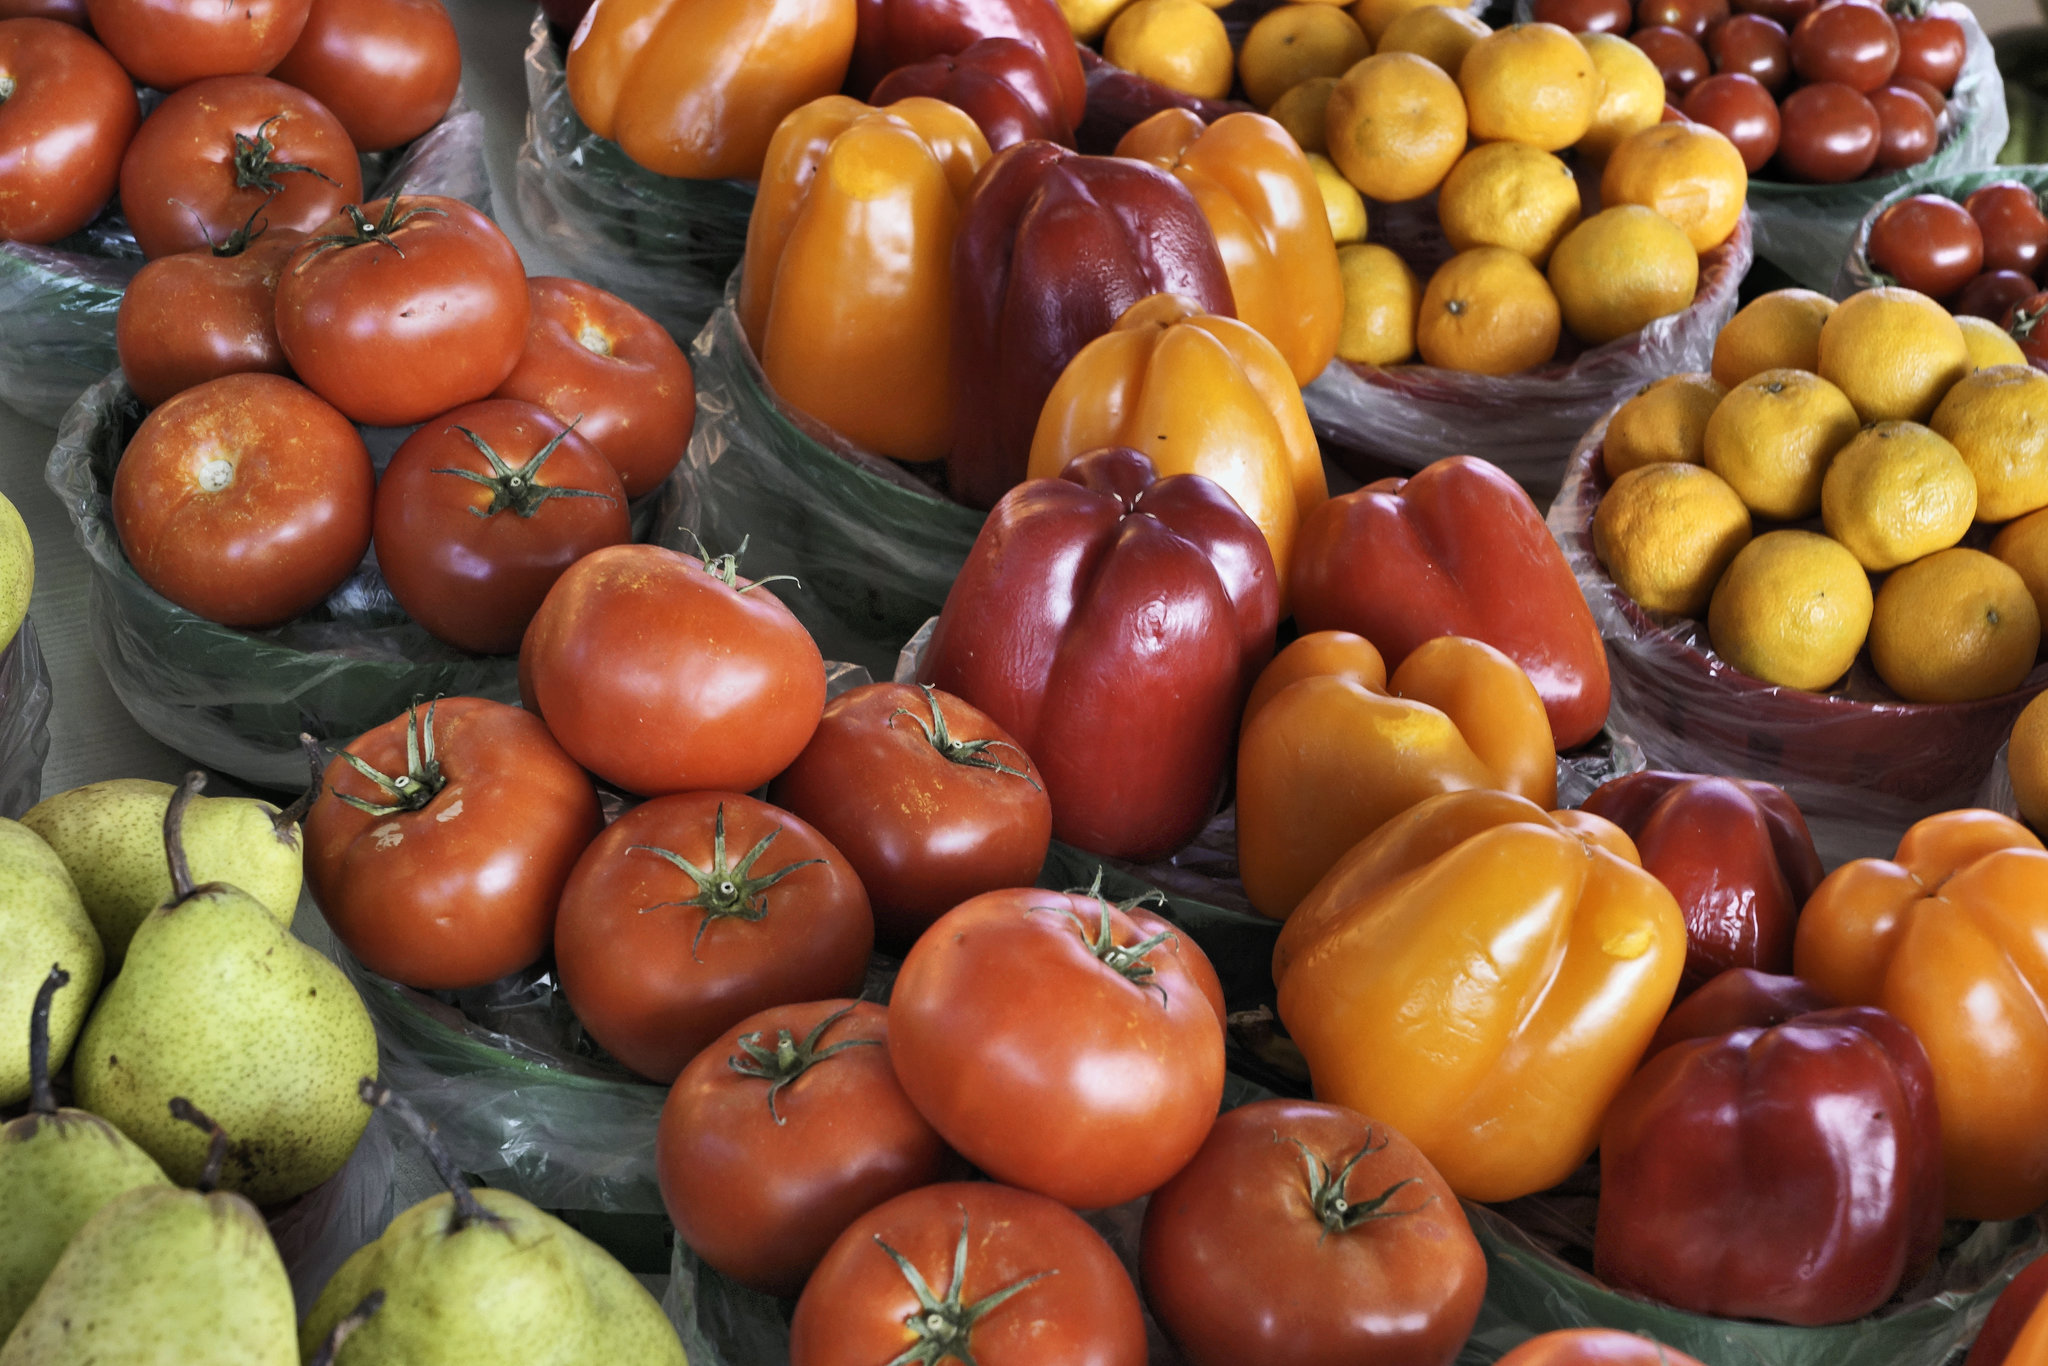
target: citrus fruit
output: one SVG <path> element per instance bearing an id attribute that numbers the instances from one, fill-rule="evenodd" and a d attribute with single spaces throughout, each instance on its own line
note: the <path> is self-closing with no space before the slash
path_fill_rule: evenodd
<path id="1" fill-rule="evenodd" d="M 1238 56 L 1238 73 L 1250 102 L 1266 110 L 1293 86 L 1315 77 L 1339 77 L 1350 67 L 1371 54 L 1373 47 L 1357 24 L 1346 12 L 1330 4 L 1285 4 L 1267 12 L 1249 29 Z"/>
<path id="2" fill-rule="evenodd" d="M 1867 576 L 1847 549 L 1826 536 L 1800 530 L 1779 530 L 1752 539 L 1731 561 L 1713 592 L 1708 615 L 1709 636 L 1714 650 L 1733 667 L 1766 683 L 1812 691 L 1822 690 L 1847 673 L 1866 637 L 1872 620 L 1873 598 Z"/>
<path id="3" fill-rule="evenodd" d="M 1628 471 L 1603 496 L 1595 512 L 1593 531 L 1595 552 L 1615 582 L 1632 600 L 1652 611 L 1695 618 L 1706 609 L 1718 579 L 1751 536 L 1750 515 L 1727 484 L 1702 466 L 1663 462 Z"/>
<path id="4" fill-rule="evenodd" d="M 1329 100 L 1339 81 L 1335 76 L 1308 79 L 1285 91 L 1267 112 L 1273 117 L 1306 153 L 1321 153 L 1327 150 L 1326 117 Z"/>
<path id="5" fill-rule="evenodd" d="M 1887 686 L 1909 702 L 1954 703 L 1996 696 L 2016 689 L 2032 669 L 2040 642 L 2040 617 L 2018 573 L 1989 554 L 1959 547 L 1931 554 L 1889 574 L 1877 594 L 1870 634 L 1872 661 Z"/>
<path id="6" fill-rule="evenodd" d="M 1129 4 L 1131 0 L 1058 0 L 1060 10 L 1075 38 L 1080 41 L 1092 42 L 1101 36 L 1117 13 Z"/>
<path id="7" fill-rule="evenodd" d="M 1564 162 L 1551 154 L 1520 143 L 1500 142 L 1479 145 L 1464 154 L 1443 181 L 1438 198 L 1439 224 L 1454 250 L 1463 251 L 1478 246 L 1501 246 L 1518 252 L 1540 266 L 1546 262 L 1559 241 L 1580 221 L 1579 186 Z"/>
<path id="8" fill-rule="evenodd" d="M 1421 198 L 1437 188 L 1465 150 L 1467 139 L 1466 110 L 1456 82 L 1432 62 L 1411 53 L 1390 53 L 1367 58 L 1344 73 L 1327 106 L 1326 127 L 1329 155 L 1350 182 L 1368 197 L 1389 203 Z"/>
<path id="9" fill-rule="evenodd" d="M 1345 361 L 1381 366 L 1398 364 L 1413 357 L 1416 347 L 1416 324 L 1423 291 L 1422 284 L 1405 261 L 1390 249 L 1376 244 L 1355 244 L 1339 247 L 1338 258 L 1344 293 L 1344 309 L 1337 354 Z"/>
<path id="10" fill-rule="evenodd" d="M 1776 368 L 1754 375 L 1731 388 L 1706 425 L 1703 454 L 1705 465 L 1729 482 L 1753 513 L 1781 522 L 1808 518 L 1820 510 L 1824 477 L 1833 457 L 1856 436 L 1860 425 L 1852 405 L 1838 388 L 1808 371 Z"/>
<path id="11" fill-rule="evenodd" d="M 2048 505 L 2048 375 L 2023 363 L 1976 370 L 1951 387 L 1936 409 L 1929 425 L 1958 450 L 1976 482 L 1978 519 L 1988 522 L 2005 522 Z"/>
<path id="12" fill-rule="evenodd" d="M 1661 123 L 1634 133 L 1620 141 L 1608 158 L 1601 179 L 1601 201 L 1606 205 L 1637 204 L 1657 211 L 1683 229 L 1698 254 L 1721 245 L 1735 230 L 1746 202 L 1747 172 L 1740 153 L 1724 135 L 1707 126 L 1689 123 Z"/>
<path id="13" fill-rule="evenodd" d="M 1428 365 L 1488 375 L 1514 374 L 1549 360 L 1555 353 L 1561 322 L 1559 305 L 1543 275 L 1521 254 L 1499 247 L 1481 247 L 1454 256 L 1435 272 L 1425 290 L 1417 325 L 1418 349 Z"/>
<path id="14" fill-rule="evenodd" d="M 2044 619 L 2048 621 L 2048 509 L 2018 519 L 2000 530 L 1989 546 L 1990 553 L 2016 570 L 2021 576 Z"/>
<path id="15" fill-rule="evenodd" d="M 2008 772 L 2015 799 L 2022 818 L 2038 832 L 2048 828 L 2048 693 L 2029 702 L 2016 720 L 2008 745 Z"/>
<path id="16" fill-rule="evenodd" d="M 1591 56 L 1604 89 L 1590 126 L 1576 148 L 1596 162 L 1604 161 L 1624 138 L 1660 122 L 1665 105 L 1666 87 L 1660 72 L 1640 48 L 1613 33 L 1578 33 L 1577 38 Z"/>
<path id="17" fill-rule="evenodd" d="M 1880 287 L 1854 294 L 1831 313 L 1820 331 L 1818 372 L 1842 389 L 1864 421 L 1901 420 L 1926 422 L 1948 389 L 1970 372 L 1969 351 L 1960 328 L 1945 308 L 1927 296 L 1898 287 Z"/>
<path id="18" fill-rule="evenodd" d="M 1955 320 L 1963 333 L 1973 368 L 1981 369 L 2012 364 L 2027 364 L 2026 356 L 2012 336 L 1995 321 L 1982 317 L 1958 315 Z"/>
<path id="19" fill-rule="evenodd" d="M 1590 53 L 1565 29 L 1555 24 L 1531 23 L 1509 26 L 1480 39 L 1466 54 L 1457 78 L 1469 109 L 1471 134 L 1480 141 L 1518 141 L 1546 151 L 1559 151 L 1576 143 L 1589 129 L 1602 95 L 1602 81 Z"/>
<path id="20" fill-rule="evenodd" d="M 1623 205 L 1606 209 L 1572 229 L 1558 245 L 1549 263 L 1548 278 L 1559 301 L 1566 326 L 1583 342 L 1599 345 L 1636 332 L 1654 320 L 1682 311 L 1692 304 L 1698 286 L 1699 260 L 1684 232 L 1659 213 L 1639 206 Z"/>
<path id="21" fill-rule="evenodd" d="M 1603 442 L 1603 465 L 1610 479 L 1649 464 L 1669 462 L 1703 465 L 1707 423 L 1727 391 L 1707 374 L 1679 374 L 1653 382 L 1621 406 L 1610 420 Z"/>
<path id="22" fill-rule="evenodd" d="M 1417 9 L 1441 5 L 1444 0 L 1354 0 L 1347 10 L 1377 48 L 1387 29 L 1400 17 Z"/>
<path id="23" fill-rule="evenodd" d="M 1112 65 L 1176 91 L 1203 98 L 1220 99 L 1229 93 L 1233 75 L 1233 56 L 1227 31 L 1216 13 L 1198 0 L 1137 0 L 1111 20 L 1104 42 L 1103 57 Z"/>
<path id="24" fill-rule="evenodd" d="M 1809 289 L 1788 288 L 1761 295 L 1737 312 L 1717 336 L 1711 368 L 1715 378 L 1730 388 L 1765 370 L 1790 369 L 1818 372 L 1820 328 L 1838 305 L 1832 298 Z"/>
<path id="25" fill-rule="evenodd" d="M 1333 162 L 1320 153 L 1308 153 L 1307 158 L 1323 203 L 1333 239 L 1340 244 L 1362 241 L 1368 229 L 1367 211 L 1361 195 L 1343 176 Z"/>
<path id="26" fill-rule="evenodd" d="M 1402 15 L 1389 25 L 1379 40 L 1376 50 L 1382 52 L 1411 52 L 1424 57 L 1455 78 L 1466 54 L 1476 42 L 1493 32 L 1484 22 L 1467 10 L 1436 4 L 1412 10 Z"/>
<path id="27" fill-rule="evenodd" d="M 1865 569 L 1880 573 L 1955 545 L 1971 525 L 1977 507 L 1976 488 L 1968 467 L 1954 447 L 1932 430 L 1916 423 L 1888 421 L 1863 429 L 1838 452 L 1827 468 L 1822 487 L 1822 517 L 1828 533 L 1844 545 Z"/>

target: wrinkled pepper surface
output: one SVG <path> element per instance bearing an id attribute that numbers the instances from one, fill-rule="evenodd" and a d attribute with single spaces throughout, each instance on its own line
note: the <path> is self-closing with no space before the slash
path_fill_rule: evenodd
<path id="1" fill-rule="evenodd" d="M 1042 58 L 1032 46 L 1015 39 L 998 37 L 979 40 L 958 54 L 935 56 L 894 70 L 875 86 L 871 99 L 878 107 L 916 95 L 940 99 L 966 113 L 978 125 L 993 152 L 1035 138 L 1072 146 L 1073 128 Z"/>
<path id="2" fill-rule="evenodd" d="M 771 145 L 750 222 L 738 305 L 740 320 L 773 388 L 784 400 L 867 449 L 902 460 L 927 461 L 944 457 L 951 440 L 953 245 L 961 201 L 989 152 L 984 137 L 967 114 L 938 100 L 918 96 L 877 110 L 845 96 L 828 96 L 798 110 L 785 120 Z"/>
<path id="3" fill-rule="evenodd" d="M 1431 796 L 1468 789 L 1500 789 L 1547 807 L 1555 800 L 1556 757 L 1540 701 L 1523 671 L 1490 645 L 1458 637 L 1441 637 L 1413 653 L 1389 678 L 1379 653 L 1366 639 L 1343 632 L 1324 632 L 1302 637 L 1282 651 L 1259 679 L 1246 707 L 1238 755 L 1237 821 L 1240 876 L 1252 905 L 1267 917 L 1286 918 L 1347 851 L 1399 814 Z"/>
<path id="4" fill-rule="evenodd" d="M 949 595 L 930 642 L 919 679 L 978 706 L 1019 743 L 1037 765 L 1051 800 L 1054 837 L 1096 853 L 1145 862 L 1187 844 L 1211 815 L 1223 785 L 1236 719 L 1249 683 L 1272 654 L 1278 607 L 1276 576 L 1263 536 L 1217 484 L 1196 474 L 1159 478 L 1141 452 L 1111 448 L 1072 461 L 1059 479 L 1030 480 L 1007 495 L 989 515 Z"/>
<path id="5" fill-rule="evenodd" d="M 1192 110 L 1169 107 L 1130 129 L 1116 145 L 1116 155 L 1147 161 L 1171 172 L 1191 190 L 1216 238 L 1230 282 L 1239 318 L 1269 340 L 1287 362 L 1298 386 L 1310 383 L 1335 356 L 1343 315 L 1343 285 L 1324 202 L 1305 154 L 1281 125 L 1263 114 L 1236 113 L 1206 125 Z"/>
<path id="6" fill-rule="evenodd" d="M 1308 1063 L 1316 1097 L 1370 1114 L 1410 1137 L 1463 1198 L 1490 1202 L 1518 1198 L 1556 1185 L 1594 1151 L 1603 1114 L 1634 1070 L 1670 1001 L 1684 963 L 1684 922 L 1669 892 L 1635 863 L 1626 835 L 1595 817 L 1561 823 L 1532 802 L 1496 790 L 1440 794 L 1410 809 L 1348 852 L 1283 927 L 1273 959 L 1279 1015 Z"/>
<path id="7" fill-rule="evenodd" d="M 847 82 L 848 93 L 863 96 L 894 70 L 938 56 L 959 54 L 983 39 L 999 37 L 1023 41 L 1038 53 L 1057 95 L 1058 106 L 1068 127 L 1079 127 L 1087 104 L 1087 85 L 1073 36 L 1055 0 L 857 0 L 857 32 Z"/>
<path id="8" fill-rule="evenodd" d="M 1041 408 L 1070 360 L 1141 300 L 1163 291 L 1188 297 L 1201 311 L 1234 317 L 1233 294 L 1214 238 L 1191 193 L 1169 174 L 1151 165 L 1122 158 L 1082 156 L 1046 142 L 1026 142 L 993 156 L 964 207 L 955 253 L 954 368 L 956 436 L 947 467 L 949 489 L 958 500 L 985 509 L 1024 478 Z"/>
<path id="9" fill-rule="evenodd" d="M 1796 974 L 1836 1001 L 1880 1006 L 1912 1029 L 1931 1060 L 1941 1121 L 1949 1218 L 1997 1220 L 2023 1217 L 2048 1203 L 2048 945 L 2048 852 L 2025 826 L 1988 810 L 1959 810 L 1928 817 L 1906 831 L 1892 860 L 1862 859 L 1840 866 L 1823 881 L 1802 910 L 1793 948 Z"/>
<path id="10" fill-rule="evenodd" d="M 1582 744 L 1600 732 L 1609 708 L 1610 682 L 1604 647 L 1582 592 L 1535 504 L 1512 478 L 1488 462 L 1460 455 L 1435 462 L 1409 479 L 1386 479 L 1330 501 L 1304 523 L 1295 556 L 1296 618 L 1303 630 L 1342 629 L 1365 635 L 1396 665 L 1421 642 L 1442 634 L 1460 634 L 1491 643 L 1523 667 L 1542 696 L 1560 750 Z"/>

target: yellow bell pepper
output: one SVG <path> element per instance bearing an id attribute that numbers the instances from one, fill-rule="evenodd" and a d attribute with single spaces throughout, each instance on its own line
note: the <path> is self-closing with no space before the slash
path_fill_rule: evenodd
<path id="1" fill-rule="evenodd" d="M 1150 162 L 1172 173 L 1190 190 L 1217 240 L 1240 318 L 1271 342 L 1288 364 L 1297 385 L 1308 385 L 1335 356 L 1343 319 L 1343 285 L 1328 213 L 1310 161 L 1278 122 L 1262 114 L 1234 113 L 1207 125 L 1191 110 L 1169 107 L 1131 128 L 1116 146 L 1116 155 Z"/>
<path id="2" fill-rule="evenodd" d="M 952 442 L 952 354 L 953 242 L 962 203 L 977 171 L 990 155 L 984 136 L 966 113 L 937 100 L 916 96 L 878 110 L 836 94 L 805 105 L 783 121 L 769 149 L 749 227 L 738 307 L 741 322 L 772 387 L 786 401 L 867 450 L 903 460 L 928 461 L 944 457 Z"/>
<path id="3" fill-rule="evenodd" d="M 1635 1069 L 1673 998 L 1685 960 L 1686 930 L 1674 896 L 1635 862 L 1627 836 L 1580 813 L 1568 824 L 1505 792 L 1447 793 L 1419 804 L 1347 853 L 1281 931 L 1274 961 L 1279 1015 L 1308 1063 L 1316 1097 L 1371 1115 L 1412 1139 L 1461 1197 L 1489 1202 L 1513 1199 L 1555 1186 L 1594 1151 L 1605 1110 Z"/>

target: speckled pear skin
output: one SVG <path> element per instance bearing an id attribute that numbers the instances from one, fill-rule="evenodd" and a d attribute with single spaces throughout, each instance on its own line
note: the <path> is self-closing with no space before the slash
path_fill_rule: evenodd
<path id="1" fill-rule="evenodd" d="M 21 822 L 42 837 L 64 862 L 107 951 L 108 971 L 118 971 L 135 929 L 148 914 L 171 897 L 172 885 L 163 843 L 162 824 L 174 786 L 146 779 L 118 779 L 86 785 L 45 799 L 24 815 Z M 288 926 L 295 911 L 302 879 L 302 845 L 296 824 L 281 835 L 271 821 L 278 808 L 253 799 L 197 797 L 183 816 L 183 844 L 196 882 L 221 881 L 245 890 Z"/>
<path id="2" fill-rule="evenodd" d="M 101 981 L 103 966 L 102 945 L 61 860 L 36 834 L 18 822 L 0 819 L 0 1106 L 14 1105 L 28 1096 L 30 1087 L 28 1057 L 29 1022 L 36 995 L 53 962 L 62 965 L 72 976 L 71 988 L 59 994 L 51 1014 L 51 1067 L 57 1070 L 69 1055 Z"/>
<path id="3" fill-rule="evenodd" d="M 3 1366 L 298 1366 L 294 1300 L 286 1271 L 259 1213 L 240 1196 L 150 1186 L 116 1197 L 90 1218 L 67 1248 L 0 1354 Z"/>
<path id="4" fill-rule="evenodd" d="M 379 1239 L 358 1250 L 329 1281 L 301 1330 L 300 1347 L 309 1357 L 335 1323 L 377 1287 L 388 1295 L 377 1314 L 347 1339 L 335 1361 L 340 1366 L 687 1366 L 680 1341 L 655 1300 L 615 1259 L 559 1221 L 509 1192 L 479 1188 L 473 1194 L 501 1223 L 477 1222 L 450 1233 L 454 1197 L 446 1193 L 428 1198 L 399 1215 Z"/>
<path id="5" fill-rule="evenodd" d="M 34 582 L 34 554 L 30 535 L 17 508 L 5 496 L 0 496 L 0 650 L 11 644 L 26 616 Z"/>
<path id="6" fill-rule="evenodd" d="M 215 1119 L 233 1139 L 219 1185 L 265 1206 L 303 1194 L 335 1173 L 347 1161 L 370 1115 L 356 1094 L 357 1080 L 377 1072 L 376 1032 L 359 997 L 338 967 L 292 936 L 259 901 L 234 888 L 212 883 L 195 889 L 189 899 L 153 910 L 136 932 L 124 969 L 107 989 L 85 1029 L 73 1067 L 79 1105 L 115 1123 L 180 1183 L 195 1182 L 204 1165 L 208 1141 L 203 1131 L 169 1116 L 168 1101 L 182 1095 Z"/>

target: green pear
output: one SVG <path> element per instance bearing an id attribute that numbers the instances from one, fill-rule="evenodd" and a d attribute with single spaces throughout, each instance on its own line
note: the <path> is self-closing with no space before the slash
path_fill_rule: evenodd
<path id="1" fill-rule="evenodd" d="M 211 1191 L 210 1181 L 229 1145 L 218 1135 L 198 1190 L 144 1185 L 112 1198 L 87 1220 L 66 1248 L 0 1353 L 0 1366 L 248 1366 L 298 1366 L 294 1299 L 286 1270 L 259 1211 L 241 1196 Z M 178 1113 L 204 1119 L 186 1105 Z"/>
<path id="2" fill-rule="evenodd" d="M 0 1208 L 11 1212 L 6 1236 L 0 1239 L 0 1342 L 5 1340 L 75 1234 L 102 1205 L 126 1191 L 148 1185 L 169 1185 L 158 1165 L 113 1126 L 83 1110 L 57 1107 L 50 1083 L 48 1025 L 53 996 L 71 980 L 62 967 L 53 967 L 38 992 L 30 1027 L 31 1099 L 28 1114 L 0 1127 Z"/>
<path id="3" fill-rule="evenodd" d="M 205 777 L 194 773 L 166 809 L 164 828 L 174 896 L 145 919 L 135 933 L 124 968 L 108 987 L 82 1034 L 73 1069 L 79 1104 L 111 1121 L 156 1159 L 173 1180 L 192 1181 L 206 1160 L 206 1143 L 187 1126 L 166 1121 L 164 1109 L 172 1096 L 190 1096 L 235 1136 L 221 1184 L 265 1205 L 301 1195 L 337 1173 L 352 1152 L 368 1119 L 355 1094 L 355 1078 L 378 1067 L 375 1030 L 359 996 L 337 966 L 298 940 L 257 899 L 227 884 L 194 885 L 179 839 L 183 812 Z"/>
<path id="4" fill-rule="evenodd" d="M 301 1348 L 310 1355 L 346 1313 L 379 1290 L 384 1293 L 381 1311 L 351 1334 L 333 1358 L 335 1366 L 440 1366 L 588 1366 L 687 1366 L 680 1341 L 653 1297 L 618 1261 L 566 1225 L 510 1192 L 469 1188 L 423 1119 L 384 1088 L 364 1078 L 363 1099 L 392 1109 L 422 1141 L 449 1191 L 422 1201 L 399 1215 L 376 1241 L 356 1251 L 327 1284 L 301 1330 Z"/>
<path id="5" fill-rule="evenodd" d="M 34 583 L 34 552 L 29 533 L 17 507 L 0 495 L 0 650 L 12 643 L 26 616 Z"/>
<path id="6" fill-rule="evenodd" d="M 118 971 L 135 930 L 150 912 L 170 898 L 171 882 L 163 850 L 162 824 L 175 787 L 147 779 L 116 779 L 78 787 L 43 800 L 22 817 L 22 823 L 42 837 L 64 862 L 106 949 L 109 971 Z M 297 809 L 282 811 L 268 803 L 246 798 L 200 798 L 192 802 L 184 817 L 184 846 L 197 882 L 226 882 L 249 893 L 287 926 L 293 919 L 302 880 L 302 852 Z"/>
<path id="7" fill-rule="evenodd" d="M 61 860 L 37 835 L 19 823 L 0 818 L 0 945 L 6 946 L 0 954 L 0 1107 L 16 1104 L 30 1094 L 29 1026 L 34 1003 L 49 963 L 62 964 L 80 987 L 53 1010 L 50 1022 L 53 1067 L 60 1067 L 69 1055 L 101 982 L 104 959 L 101 943 Z"/>

